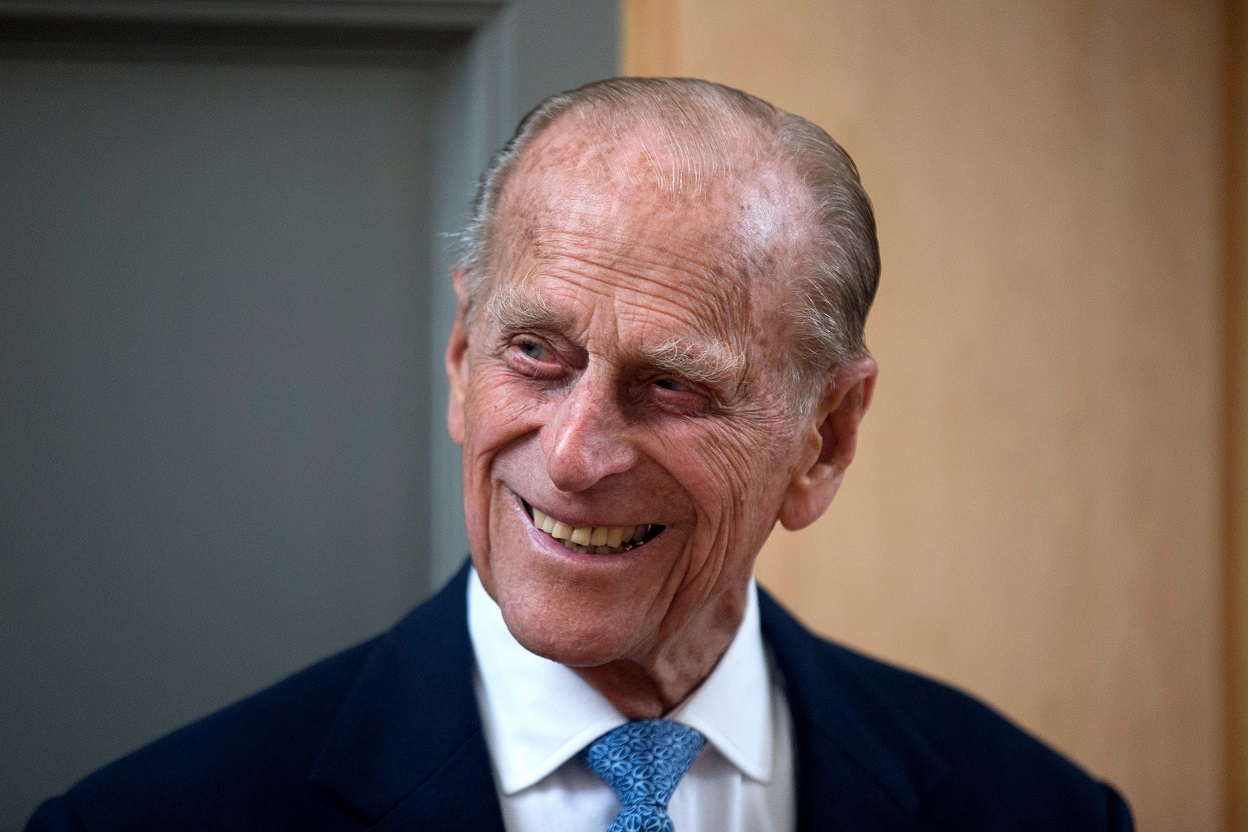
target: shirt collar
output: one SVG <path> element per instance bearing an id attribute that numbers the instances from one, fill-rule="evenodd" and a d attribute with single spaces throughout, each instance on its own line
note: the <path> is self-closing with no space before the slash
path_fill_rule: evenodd
<path id="1" fill-rule="evenodd" d="M 468 624 L 476 658 L 478 696 L 486 738 L 504 794 L 511 795 L 542 780 L 602 734 L 628 721 L 602 695 L 571 669 L 527 651 L 509 632 L 498 606 L 490 597 L 473 569 L 468 586 Z M 744 618 L 726 652 L 705 682 L 667 717 L 699 730 L 716 750 L 746 775 L 765 784 L 772 776 L 771 684 L 760 629 L 756 586 L 751 578 Z"/>

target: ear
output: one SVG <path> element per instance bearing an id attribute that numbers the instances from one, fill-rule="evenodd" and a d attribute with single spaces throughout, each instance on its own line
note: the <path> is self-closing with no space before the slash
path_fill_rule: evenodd
<path id="1" fill-rule="evenodd" d="M 458 300 L 458 306 L 456 316 L 449 339 L 445 355 L 445 367 L 449 382 L 450 392 L 447 417 L 448 431 L 453 441 L 462 446 L 464 439 L 464 402 L 467 380 L 468 333 L 465 319 L 466 299 L 466 276 L 464 271 L 457 266 L 452 271 L 451 277 Z"/>
<path id="2" fill-rule="evenodd" d="M 810 525 L 826 511 L 838 491 L 844 475 L 855 454 L 859 425 L 870 404 L 878 371 L 875 359 L 862 357 L 837 370 L 828 383 L 813 416 L 813 422 L 808 428 L 802 457 L 789 483 L 777 518 L 786 529 L 797 530 Z"/>

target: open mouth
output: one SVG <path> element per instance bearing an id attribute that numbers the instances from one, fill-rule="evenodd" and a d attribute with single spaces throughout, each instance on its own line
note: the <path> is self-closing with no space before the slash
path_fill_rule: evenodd
<path id="1" fill-rule="evenodd" d="M 664 530 L 665 526 L 658 524 L 646 524 L 631 526 L 610 526 L 574 527 L 557 520 L 521 500 L 534 526 L 557 540 L 571 551 L 593 554 L 619 554 L 635 548 L 653 539 Z"/>

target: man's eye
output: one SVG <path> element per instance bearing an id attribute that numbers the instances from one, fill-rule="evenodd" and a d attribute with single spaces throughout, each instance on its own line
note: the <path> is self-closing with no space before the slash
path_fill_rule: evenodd
<path id="1" fill-rule="evenodd" d="M 661 376 L 652 378 L 648 383 L 651 397 L 655 404 L 667 411 L 688 414 L 697 414 L 704 413 L 712 406 L 713 398 L 701 385 L 695 384 L 678 376 Z"/>
<path id="2" fill-rule="evenodd" d="M 678 392 L 684 392 L 689 390 L 688 386 L 678 380 L 669 378 L 663 378 L 655 381 L 656 386 L 666 390 Z"/>
<path id="3" fill-rule="evenodd" d="M 546 362 L 553 359 L 551 352 L 545 345 L 539 342 L 527 339 L 519 341 L 517 345 L 520 351 L 526 356 L 536 361 Z"/>

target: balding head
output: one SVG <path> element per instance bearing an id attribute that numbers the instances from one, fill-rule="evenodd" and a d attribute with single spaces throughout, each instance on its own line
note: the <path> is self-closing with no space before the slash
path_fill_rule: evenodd
<path id="1" fill-rule="evenodd" d="M 456 278 L 461 307 L 445 353 L 451 388 L 447 428 L 463 449 L 465 514 L 474 566 L 513 636 L 529 651 L 573 668 L 630 718 L 655 718 L 677 705 L 710 671 L 742 622 L 755 558 L 777 522 L 793 530 L 812 524 L 831 503 L 852 457 L 877 370 L 862 346 L 861 331 L 876 274 L 869 208 L 846 156 L 818 129 L 738 92 L 692 80 L 607 81 L 553 99 L 531 114 L 485 178 L 476 209 L 475 242 Z"/>
<path id="2" fill-rule="evenodd" d="M 720 229 L 732 244 L 713 251 L 720 269 L 744 281 L 764 273 L 778 282 L 789 327 L 792 379 L 804 404 L 814 402 L 829 371 L 867 353 L 862 331 L 878 280 L 879 260 L 872 209 L 848 154 L 818 126 L 738 90 L 695 79 L 623 79 L 597 82 L 547 99 L 526 117 L 483 175 L 463 239 L 464 298 L 469 322 L 489 294 L 508 224 L 535 202 L 510 186 L 520 172 L 537 168 L 556 173 L 559 166 L 594 166 L 604 181 L 644 179 L 657 198 L 682 203 L 730 193 L 743 196 L 739 212 L 716 215 L 734 217 L 735 229 Z M 627 135 L 647 137 L 622 155 L 619 140 Z M 781 204 L 786 218 L 777 224 L 773 212 L 756 208 Z M 558 126 L 561 142 L 540 141 Z"/>

